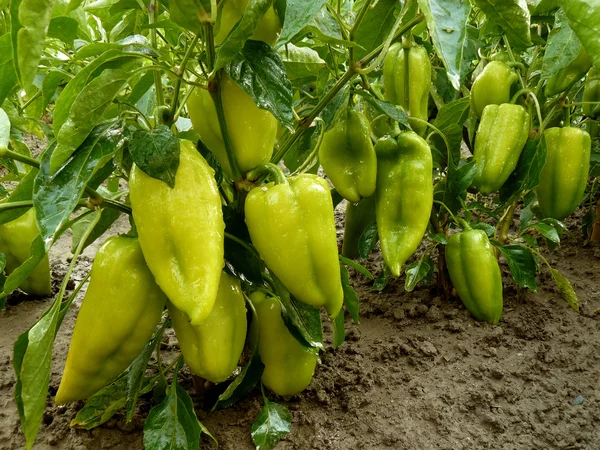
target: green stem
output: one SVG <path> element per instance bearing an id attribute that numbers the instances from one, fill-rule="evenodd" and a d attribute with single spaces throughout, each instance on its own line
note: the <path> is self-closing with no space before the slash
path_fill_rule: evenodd
<path id="1" fill-rule="evenodd" d="M 156 106 L 160 106 L 164 104 L 163 90 L 162 86 L 161 73 L 155 70 L 154 75 L 154 82 L 156 94 Z M 149 7 L 149 24 L 152 25 L 157 21 L 159 14 L 159 5 L 158 0 L 151 0 Z M 150 27 L 150 42 L 153 49 L 157 50 L 156 31 L 155 27 Z"/>
<path id="2" fill-rule="evenodd" d="M 433 203 L 438 204 L 441 206 L 448 212 L 452 219 L 457 225 L 461 225 L 461 221 L 464 222 L 464 220 L 460 218 L 457 218 L 451 211 L 444 203 L 440 201 L 434 200 Z"/>
<path id="3" fill-rule="evenodd" d="M 508 238 L 508 233 L 513 222 L 514 213 L 518 202 L 515 201 L 508 207 L 500 221 L 496 230 L 496 235 L 499 242 L 503 245 L 507 242 Z"/>
<path id="4" fill-rule="evenodd" d="M 20 107 L 20 110 L 22 114 L 36 99 L 42 95 L 42 91 L 40 90 L 34 94 L 24 105 Z"/>
<path id="5" fill-rule="evenodd" d="M 226 238 L 235 242 L 246 249 L 247 250 L 251 253 L 257 258 L 260 259 L 260 256 L 256 250 L 247 243 L 246 242 L 227 232 L 224 233 L 225 238 Z"/>
<path id="6" fill-rule="evenodd" d="M 277 184 L 289 184 L 282 170 L 276 165 L 272 163 L 266 163 L 258 166 L 250 171 L 246 174 L 246 178 L 250 181 L 254 181 L 264 176 L 268 176 Z"/>
<path id="7" fill-rule="evenodd" d="M 39 169 L 40 165 L 40 162 L 28 156 L 17 153 L 10 150 L 4 147 L 0 147 L 0 158 L 7 158 L 15 160 Z"/>
<path id="8" fill-rule="evenodd" d="M 294 171 L 292 175 L 296 175 L 304 172 L 314 165 L 321 145 L 324 137 L 325 131 L 325 125 L 324 121 L 320 118 L 316 118 L 315 121 L 320 123 L 321 129 L 318 140 L 313 150 L 310 154 L 300 166 Z"/>
<path id="9" fill-rule="evenodd" d="M 411 117 L 411 120 L 418 123 L 421 123 L 432 129 L 435 133 L 439 135 L 444 142 L 447 150 L 449 156 L 451 151 L 449 142 L 448 142 L 447 138 L 442 131 L 438 129 L 438 128 L 427 121 L 419 118 L 413 117 Z"/>
<path id="10" fill-rule="evenodd" d="M 198 35 L 195 35 L 192 41 L 185 54 L 180 67 L 179 73 L 181 77 L 183 77 L 188 62 L 192 55 L 198 41 Z M 178 99 L 181 86 L 181 82 L 182 78 L 177 78 L 174 91 L 171 108 L 171 112 L 170 116 L 172 121 L 174 122 L 177 111 Z"/>

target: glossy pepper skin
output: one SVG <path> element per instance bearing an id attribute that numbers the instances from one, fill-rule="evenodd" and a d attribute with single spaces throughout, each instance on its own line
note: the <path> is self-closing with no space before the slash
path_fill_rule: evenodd
<path id="1" fill-rule="evenodd" d="M 94 394 L 112 381 L 127 368 L 140 353 L 151 337 L 161 317 L 165 305 L 166 297 L 154 281 L 154 277 L 148 268 L 137 239 L 123 236 L 116 236 L 108 239 L 99 249 L 92 265 L 91 280 L 77 318 L 71 341 L 64 372 L 55 400 L 58 405 L 84 399 Z"/>
<path id="2" fill-rule="evenodd" d="M 243 174 L 261 164 L 269 161 L 272 155 L 277 133 L 277 120 L 269 111 L 259 108 L 251 97 L 238 86 L 232 79 L 224 74 L 221 84 L 222 101 L 228 132 L 234 155 Z M 203 142 L 211 152 L 215 154 L 224 171 L 231 177 L 232 173 L 221 132 L 215 105 L 208 90 L 195 88 L 187 102 L 187 107 L 194 128 L 199 134 Z"/>
<path id="3" fill-rule="evenodd" d="M 499 105 L 491 104 L 485 107 L 477 131 L 475 140 L 474 157 L 477 171 L 472 184 L 482 193 L 486 195 L 497 191 L 506 181 L 517 165 L 519 158 L 528 138 L 530 123 L 529 115 L 522 106 L 506 103 Z"/>
<path id="4" fill-rule="evenodd" d="M 252 243 L 268 267 L 298 300 L 316 307 L 325 307 L 330 317 L 335 318 L 342 307 L 343 295 L 338 258 L 336 235 L 331 194 L 327 183 L 324 179 L 312 174 L 302 174 L 288 179 L 288 184 L 269 184 L 252 189 L 247 196 L 245 204 L 245 217 Z"/>
<path id="5" fill-rule="evenodd" d="M 343 256 L 353 259 L 359 257 L 359 250 L 358 246 L 360 238 L 363 232 L 368 225 L 376 221 L 375 210 L 375 195 L 362 200 L 357 203 L 348 202 L 345 215 L 345 224 L 342 251 Z"/>
<path id="6" fill-rule="evenodd" d="M 592 61 L 582 45 L 581 49 L 577 57 L 570 63 L 550 78 L 547 82 L 545 89 L 545 95 L 549 97 L 568 90 L 578 81 L 581 80 L 592 66 Z"/>
<path id="7" fill-rule="evenodd" d="M 546 162 L 540 174 L 540 182 L 536 189 L 540 209 L 544 217 L 550 217 L 560 221 L 573 213 L 581 201 L 583 197 L 588 178 L 590 164 L 591 142 L 590 135 L 582 129 L 570 127 L 563 128 L 549 128 L 543 131 L 546 144 L 547 152 Z"/>
<path id="8" fill-rule="evenodd" d="M 515 71 L 502 61 L 492 61 L 485 66 L 481 73 L 474 81 L 471 89 L 470 100 L 471 108 L 478 118 L 482 116 L 484 108 L 488 105 L 498 105 L 510 102 L 510 93 L 512 85 L 518 81 L 518 76 Z"/>
<path id="9" fill-rule="evenodd" d="M 249 0 L 226 0 L 219 14 L 219 30 L 215 37 L 215 44 L 221 44 L 234 26 L 242 17 L 248 5 Z M 258 22 L 253 34 L 250 39 L 263 41 L 272 46 L 276 43 L 282 28 L 281 21 L 272 6 Z"/>
<path id="10" fill-rule="evenodd" d="M 583 102 L 600 102 L 600 70 L 595 68 L 591 68 L 586 77 L 586 82 L 582 98 Z M 583 104 L 583 114 L 589 117 L 596 118 L 600 116 L 600 104 Z"/>
<path id="11" fill-rule="evenodd" d="M 426 48 L 419 46 L 404 48 L 401 43 L 395 43 L 390 47 L 385 59 L 383 73 L 386 100 L 394 104 L 402 106 L 409 114 L 409 123 L 414 131 L 422 135 L 427 128 L 425 124 L 410 120 L 411 116 L 426 121 L 428 121 L 428 105 L 431 77 L 431 63 Z M 408 99 L 405 90 L 405 79 L 408 75 Z M 405 56 L 408 52 L 408 64 L 405 64 Z"/>
<path id="12" fill-rule="evenodd" d="M 193 373 L 214 383 L 226 381 L 236 368 L 244 347 L 247 327 L 245 302 L 239 281 L 235 278 L 223 272 L 221 278 L 216 302 L 210 315 L 203 324 L 196 326 L 191 325 L 186 315 L 168 302 L 168 307 L 176 335 L 185 361 Z"/>
<path id="13" fill-rule="evenodd" d="M 35 209 L 31 208 L 25 214 L 14 220 L 0 226 L 0 252 L 4 253 L 6 257 L 6 263 L 5 270 L 7 274 L 11 273 L 26 261 L 30 256 L 30 248 L 32 241 L 36 238 L 39 233 L 38 227 L 36 221 Z M 39 264 L 29 276 L 18 288 L 31 295 L 38 296 L 49 296 L 52 292 L 50 271 L 48 255 L 46 254 Z"/>
<path id="14" fill-rule="evenodd" d="M 173 189 L 160 180 L 150 177 L 134 164 L 129 181 L 131 203 L 140 243 L 147 263 L 158 284 L 173 304 L 190 318 L 193 325 L 199 325 L 209 317 L 215 303 L 224 260 L 224 226 L 221 201 L 213 170 L 190 141 L 180 141 L 180 161 Z"/>
<path id="15" fill-rule="evenodd" d="M 377 186 L 375 195 L 376 217 L 381 249 L 384 260 L 394 276 L 398 277 L 405 262 L 416 250 L 422 239 L 428 225 L 433 202 L 432 156 L 430 148 L 426 141 L 412 131 L 404 131 L 395 139 L 389 137 L 381 139 L 376 145 L 378 164 Z"/>
<path id="16" fill-rule="evenodd" d="M 289 332 L 281 316 L 281 305 L 277 298 L 267 296 L 262 292 L 256 292 L 250 294 L 250 299 L 256 311 L 259 323 L 259 333 L 258 348 L 261 359 L 265 367 L 262 377 L 262 382 L 273 392 L 283 397 L 287 398 L 302 392 L 311 382 L 317 362 L 317 357 L 305 349 Z"/>
<path id="17" fill-rule="evenodd" d="M 450 278 L 461 300 L 469 312 L 477 319 L 494 324 L 498 323 L 502 313 L 503 303 L 502 275 L 491 244 L 486 234 L 483 230 L 468 229 L 450 236 L 445 252 L 445 258 Z"/>
<path id="18" fill-rule="evenodd" d="M 353 110 L 348 110 L 346 116 L 342 117 L 335 123 L 334 127 L 325 133 L 319 151 L 319 159 L 325 172 L 339 193 L 350 202 L 357 202 L 366 197 L 370 197 L 375 192 L 377 169 L 377 161 L 370 135 L 370 126 L 366 117 L 360 112 Z"/>

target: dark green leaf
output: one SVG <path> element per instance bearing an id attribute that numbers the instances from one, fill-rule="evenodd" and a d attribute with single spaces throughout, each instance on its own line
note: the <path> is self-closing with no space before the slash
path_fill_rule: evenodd
<path id="1" fill-rule="evenodd" d="M 402 129 L 410 129 L 407 115 L 403 109 L 389 102 L 378 99 L 365 90 L 356 91 L 378 112 L 386 115 L 401 125 Z"/>
<path id="2" fill-rule="evenodd" d="M 392 277 L 391 273 L 387 266 L 384 263 L 382 270 L 378 275 L 373 284 L 372 289 L 379 292 L 383 291 L 389 282 Z"/>
<path id="3" fill-rule="evenodd" d="M 248 4 L 241 19 L 232 29 L 219 47 L 216 57 L 214 71 L 222 68 L 229 64 L 245 46 L 248 40 L 252 35 L 259 21 L 273 4 L 273 0 L 251 0 Z M 263 44 L 268 46 L 268 44 L 262 43 Z"/>
<path id="4" fill-rule="evenodd" d="M 464 66 L 470 64 L 470 60 L 465 53 L 468 49 L 467 21 L 471 10 L 469 0 L 460 0 L 449 2 L 442 0 L 418 0 L 418 4 L 425 15 L 428 27 L 437 51 L 447 70 L 447 75 L 454 89 L 458 91 L 460 87 L 462 75 L 465 71 Z"/>
<path id="5" fill-rule="evenodd" d="M 25 449 L 30 450 L 33 446 L 42 421 L 47 399 L 51 368 L 52 352 L 61 300 L 57 298 L 52 305 L 34 325 L 18 337 L 14 345 L 13 362 L 16 375 L 15 398 L 25 439 Z"/>
<path id="6" fill-rule="evenodd" d="M 366 260 L 375 247 L 378 241 L 377 223 L 373 222 L 366 226 L 361 235 L 358 243 L 359 255 L 362 260 Z"/>
<path id="7" fill-rule="evenodd" d="M 9 294 L 18 288 L 36 268 L 42 260 L 46 254 L 46 249 L 44 248 L 44 244 L 40 235 L 39 235 L 31 242 L 29 254 L 30 254 L 29 258 L 9 274 L 4 283 L 3 294 Z"/>
<path id="8" fill-rule="evenodd" d="M 175 179 L 180 160 L 180 141 L 166 125 L 161 125 L 150 131 L 137 130 L 133 135 L 129 143 L 129 151 L 136 165 L 145 173 L 154 178 L 162 181 L 172 188 L 175 186 Z"/>
<path id="9" fill-rule="evenodd" d="M 336 117 L 339 114 L 347 107 L 349 99 L 349 88 L 347 85 L 339 91 L 322 111 L 321 116 L 324 122 L 326 127 L 326 131 L 330 129 L 334 125 Z"/>
<path id="10" fill-rule="evenodd" d="M 10 34 L 6 34 L 0 37 L 0 106 L 2 104 L 16 83 L 17 79 L 13 62 L 13 56 L 11 36 Z"/>
<path id="11" fill-rule="evenodd" d="M 269 401 L 263 396 L 265 403 L 251 429 L 252 438 L 257 450 L 269 450 L 274 448 L 279 442 L 282 437 L 290 432 L 291 426 L 291 415 L 288 409 L 282 405 Z"/>
<path id="12" fill-rule="evenodd" d="M 421 257 L 419 261 L 411 264 L 405 269 L 406 278 L 405 283 L 405 290 L 410 293 L 415 287 L 418 282 L 422 280 L 429 280 L 433 273 L 434 268 L 434 264 L 431 258 L 427 258 Z"/>
<path id="13" fill-rule="evenodd" d="M 286 2 L 284 23 L 282 31 L 276 46 L 277 47 L 288 42 L 301 30 L 305 27 L 323 6 L 326 2 L 326 0 L 287 0 Z"/>
<path id="14" fill-rule="evenodd" d="M 342 285 L 344 293 L 344 304 L 348 310 L 355 324 L 359 324 L 360 322 L 359 312 L 360 308 L 360 303 L 358 298 L 354 290 L 350 284 L 349 275 L 348 270 L 341 263 L 340 267 L 341 271 L 341 277 Z M 342 310 L 339 314 L 343 314 Z"/>
<path id="15" fill-rule="evenodd" d="M 537 139 L 527 142 L 522 152 L 518 162 L 517 167 L 500 190 L 500 201 L 507 202 L 524 191 L 531 190 L 539 184 L 539 179 L 540 173 L 545 163 L 547 151 L 544 139 Z"/>
<path id="16" fill-rule="evenodd" d="M 333 348 L 336 349 L 345 341 L 344 314 L 343 308 L 338 315 L 332 323 L 333 329 Z"/>
<path id="17" fill-rule="evenodd" d="M 544 237 L 552 242 L 557 244 L 560 243 L 560 237 L 556 229 L 552 226 L 541 222 L 538 222 L 530 226 L 531 228 L 536 230 Z"/>
<path id="18" fill-rule="evenodd" d="M 15 71 L 22 87 L 29 92 L 32 87 L 34 79 L 38 70 L 38 65 L 44 52 L 46 34 L 52 17 L 53 1 L 41 1 L 11 0 L 10 5 L 11 30 L 13 57 Z"/>
<path id="19" fill-rule="evenodd" d="M 367 277 L 373 281 L 374 277 L 369 270 L 360 264 L 352 260 L 341 255 L 338 255 L 341 262 L 353 268 Z"/>
<path id="20" fill-rule="evenodd" d="M 513 278 L 519 286 L 529 289 L 537 293 L 536 272 L 537 274 L 537 264 L 534 256 L 530 249 L 522 245 L 502 245 L 495 241 L 491 241 L 500 251 L 507 261 Z"/>
<path id="21" fill-rule="evenodd" d="M 319 349 L 323 349 L 322 323 L 319 309 L 310 305 L 301 302 L 292 297 L 280 281 L 275 277 L 273 277 L 277 288 L 278 297 L 281 303 L 281 314 L 285 324 L 292 335 L 305 347 L 310 350 L 315 354 L 318 354 Z"/>
<path id="22" fill-rule="evenodd" d="M 261 360 L 258 352 L 254 352 L 252 357 L 239 374 L 219 397 L 212 409 L 214 411 L 226 408 L 234 404 L 241 399 L 245 398 L 252 389 L 260 382 L 264 369 L 264 365 Z"/>
<path id="23" fill-rule="evenodd" d="M 106 422 L 118 411 L 124 407 L 126 403 L 127 388 L 128 376 L 121 376 L 88 399 L 85 405 L 77 414 L 70 424 L 71 427 L 90 430 Z"/>
<path id="24" fill-rule="evenodd" d="M 169 5 L 169 11 L 171 19 L 178 25 L 196 34 L 201 34 L 203 30 L 202 23 L 202 19 L 206 19 L 210 14 L 210 8 L 206 10 L 199 0 L 170 0 Z"/>
<path id="25" fill-rule="evenodd" d="M 261 41 L 249 40 L 238 54 L 231 58 L 225 69 L 230 77 L 249 95 L 253 98 L 258 107 L 269 111 L 284 125 L 291 131 L 294 127 L 294 120 L 292 112 L 292 89 L 291 84 L 287 77 L 285 67 L 278 54 L 267 44 Z"/>
<path id="26" fill-rule="evenodd" d="M 143 440 L 145 449 L 150 450 L 186 450 L 199 449 L 201 429 L 194 408 L 192 400 L 186 391 L 177 384 L 175 379 L 167 391 L 167 395 L 161 404 L 154 407 L 149 413 L 144 426 Z"/>
<path id="27" fill-rule="evenodd" d="M 556 14 L 555 24 L 549 35 L 544 54 L 541 79 L 547 79 L 551 77 L 570 63 L 578 56 L 581 46 L 581 42 L 570 27 L 563 11 L 559 10 Z"/>
<path id="28" fill-rule="evenodd" d="M 46 76 L 43 81 L 42 88 L 43 100 L 43 104 L 45 108 L 54 98 L 56 94 L 58 87 L 70 79 L 67 75 L 61 72 L 57 71 L 50 71 Z"/>
<path id="29" fill-rule="evenodd" d="M 299 131 L 301 135 L 294 143 L 290 149 L 286 154 L 284 158 L 284 162 L 287 168 L 292 172 L 299 168 L 309 156 L 312 151 L 313 141 L 313 137 L 318 127 L 312 127 Z"/>
<path id="30" fill-rule="evenodd" d="M 60 40 L 67 44 L 72 44 L 75 39 L 77 38 L 79 25 L 77 21 L 71 17 L 59 16 L 51 19 L 48 31 L 48 37 L 55 38 Z"/>
<path id="31" fill-rule="evenodd" d="M 395 0 L 380 0 L 376 2 L 372 2 L 365 15 L 355 35 L 355 41 L 360 47 L 355 50 L 355 56 L 358 61 L 385 41 L 392 29 L 396 19 L 395 17 L 396 7 L 401 5 Z M 356 1 L 353 7 L 355 11 L 363 7 L 364 0 Z"/>
<path id="32" fill-rule="evenodd" d="M 41 234 L 47 249 L 59 228 L 66 222 L 81 196 L 86 184 L 98 169 L 102 167 L 116 152 L 116 142 L 119 137 L 109 133 L 114 125 L 111 121 L 97 126 L 90 135 L 76 152 L 71 160 L 52 177 L 50 173 L 50 162 L 56 146 L 52 144 L 43 155 L 40 170 L 35 179 L 33 190 L 33 199 L 37 214 L 37 221 Z"/>
<path id="33" fill-rule="evenodd" d="M 600 67 L 600 2 L 587 0 L 560 0 L 560 3 L 568 19 L 570 26 L 574 30 L 585 49 L 592 60 L 595 67 Z"/>
<path id="34" fill-rule="evenodd" d="M 285 67 L 288 79 L 293 80 L 315 76 L 324 68 L 326 68 L 326 62 L 321 58 L 317 52 L 309 47 L 298 47 L 290 43 L 283 47 L 279 48 L 278 53 Z"/>
<path id="35" fill-rule="evenodd" d="M 102 209 L 100 219 L 86 240 L 83 246 L 84 249 L 105 233 L 120 216 L 122 213 L 116 209 L 107 207 Z M 94 219 L 92 216 L 88 215 L 86 217 L 76 222 L 72 228 L 72 244 L 71 251 L 73 253 L 86 233 L 89 225 Z"/>
<path id="36" fill-rule="evenodd" d="M 454 214 L 461 208 L 461 200 L 465 200 L 467 188 L 471 185 L 476 172 L 475 161 L 471 161 L 458 168 L 454 168 L 454 163 L 449 170 L 448 176 L 443 194 L 443 202 Z"/>
<path id="37" fill-rule="evenodd" d="M 530 14 L 526 3 L 520 0 L 475 0 L 476 5 L 482 10 L 491 22 L 501 27 L 504 31 L 511 45 L 522 47 L 532 46 L 530 28 Z"/>

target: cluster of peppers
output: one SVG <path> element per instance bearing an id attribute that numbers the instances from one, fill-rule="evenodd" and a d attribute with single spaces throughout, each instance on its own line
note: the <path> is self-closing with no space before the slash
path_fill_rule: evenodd
<path id="1" fill-rule="evenodd" d="M 227 380 L 236 369 L 246 341 L 247 323 L 246 300 L 251 303 L 259 322 L 258 351 L 265 366 L 262 381 L 272 391 L 284 397 L 295 396 L 310 384 L 318 358 L 295 339 L 283 322 L 281 302 L 261 289 L 245 293 L 239 280 L 223 270 L 225 229 L 221 200 L 214 172 L 190 141 L 180 141 L 180 163 L 173 189 L 134 166 L 130 175 L 130 199 L 138 237 L 117 236 L 108 239 L 98 251 L 91 271 L 91 280 L 76 323 L 56 403 L 64 403 L 87 398 L 106 386 L 128 367 L 150 339 L 166 306 L 186 362 L 193 373 L 216 384 Z M 361 112 L 348 108 L 331 129 L 326 132 L 319 150 L 320 163 L 339 194 L 348 200 L 342 253 L 349 258 L 357 257 L 361 232 L 376 221 L 383 259 L 393 275 L 398 277 L 405 262 L 414 254 L 427 229 L 433 204 L 432 150 L 422 136 L 427 126 L 431 64 L 426 49 L 405 42 L 394 44 L 386 56 L 383 75 L 386 99 L 406 109 L 413 130 L 384 135 L 373 146 L 369 121 Z M 344 296 L 340 276 L 332 199 L 327 181 L 313 174 L 304 174 L 286 178 L 280 174 L 272 182 L 252 188 L 245 199 L 245 218 L 252 244 L 271 271 L 297 300 L 318 308 L 324 307 L 333 320 L 341 311 Z M 477 169 L 472 186 L 486 196 L 499 190 L 514 170 L 529 136 L 530 116 L 522 106 L 508 103 L 518 74 L 500 57 L 483 67 L 473 83 L 470 102 L 473 114 L 480 119 L 473 156 Z M 463 224 L 464 231 L 453 234 L 448 240 L 445 256 L 450 278 L 465 307 L 478 319 L 497 324 L 502 312 L 502 276 L 493 248 L 485 232 Z M 582 199 L 589 168 L 590 135 L 577 127 L 549 128 L 543 133 L 548 156 L 536 191 L 542 215 L 559 219 L 569 216 Z M 277 133 L 277 121 L 268 111 L 263 110 L 232 80 L 224 76 L 219 84 L 226 123 L 238 131 L 229 136 L 233 154 L 243 174 L 270 161 Z M 194 127 L 230 178 L 232 172 L 212 97 L 206 90 L 194 90 L 187 104 Z M 24 250 L 38 233 L 33 209 L 17 219 L 0 227 L 0 248 L 7 256 L 6 271 L 10 273 L 30 255 Z M 586 73 L 591 65 L 584 51 L 558 78 L 547 81 L 546 95 L 563 92 Z M 48 295 L 51 289 L 47 256 L 20 288 L 34 295 Z M 216 40 L 222 41 L 249 1 L 226 2 Z M 255 37 L 274 44 L 280 24 L 273 11 Z M 584 100 L 597 101 L 600 89 L 600 75 L 596 69 L 589 71 Z M 598 116 L 598 106 L 586 105 L 584 115 Z M 469 276 L 472 267 L 478 267 L 477 276 Z M 108 333 L 113 337 L 108 344 L 104 336 Z"/>

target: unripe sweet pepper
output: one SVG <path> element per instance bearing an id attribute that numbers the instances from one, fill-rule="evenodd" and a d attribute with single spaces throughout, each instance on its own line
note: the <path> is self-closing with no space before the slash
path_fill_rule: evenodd
<path id="1" fill-rule="evenodd" d="M 474 158 L 476 162 L 476 174 L 473 180 L 473 185 L 483 194 L 490 194 L 498 190 L 506 181 L 517 165 L 519 158 L 528 138 L 530 123 L 529 115 L 522 106 L 505 103 L 500 105 L 490 104 L 484 108 L 475 139 Z"/>
<path id="2" fill-rule="evenodd" d="M 600 70 L 595 68 L 591 68 L 586 77 L 586 81 L 584 89 L 582 101 L 585 102 L 596 102 L 596 104 L 584 103 L 583 108 L 583 114 L 589 117 L 596 118 L 600 116 Z"/>
<path id="3" fill-rule="evenodd" d="M 242 17 L 248 5 L 249 0 L 227 0 L 223 2 L 223 6 L 218 16 L 218 32 L 215 36 L 215 44 L 221 44 L 235 25 Z M 250 39 L 263 41 L 272 46 L 276 43 L 282 28 L 281 20 L 279 18 L 273 7 L 270 7 L 262 18 L 258 22 Z"/>
<path id="4" fill-rule="evenodd" d="M 552 76 L 547 82 L 545 89 L 545 95 L 549 97 L 568 90 L 578 81 L 581 80 L 592 66 L 592 61 L 583 46 L 581 46 L 580 52 L 574 60 L 565 67 Z"/>
<path id="5" fill-rule="evenodd" d="M 378 161 L 377 186 L 375 196 L 376 218 L 382 254 L 386 264 L 394 276 L 398 277 L 405 262 L 417 249 L 427 228 L 433 203 L 433 190 L 432 157 L 430 148 L 425 140 L 412 131 L 404 131 L 396 139 L 389 137 L 379 140 L 375 147 Z"/>
<path id="6" fill-rule="evenodd" d="M 499 321 L 502 313 L 503 303 L 502 275 L 491 244 L 485 232 L 481 230 L 467 228 L 465 231 L 454 234 L 449 238 L 445 253 L 445 257 L 450 278 L 461 300 L 467 309 L 476 319 L 495 324 Z"/>
<path id="7" fill-rule="evenodd" d="M 222 102 L 228 134 L 234 155 L 243 174 L 261 164 L 269 161 L 272 155 L 277 133 L 277 120 L 270 112 L 257 106 L 251 96 L 246 93 L 227 75 L 223 75 L 220 85 Z M 191 94 L 187 102 L 188 111 L 194 128 L 199 134 L 203 142 L 212 153 L 216 156 L 224 171 L 231 177 L 232 172 L 223 139 L 214 101 L 209 92 L 204 89 L 196 88 Z"/>
<path id="8" fill-rule="evenodd" d="M 301 345 L 291 334 L 287 328 L 281 316 L 281 305 L 277 298 L 271 297 L 260 291 L 256 291 L 250 295 L 250 299 L 256 311 L 259 323 L 259 333 L 258 348 L 260 357 L 265 367 L 262 377 L 262 381 L 267 388 L 279 395 L 287 398 L 302 392 L 311 382 L 317 362 L 317 357 Z"/>
<path id="9" fill-rule="evenodd" d="M 332 200 L 328 184 L 324 179 L 312 174 L 301 174 L 280 184 L 271 183 L 252 189 L 247 196 L 245 204 L 245 217 L 252 243 L 267 266 L 281 281 L 294 297 L 302 302 L 318 307 L 325 307 L 331 318 L 335 318 L 341 309 L 343 300 Z"/>
<path id="10" fill-rule="evenodd" d="M 4 253 L 6 257 L 6 263 L 5 270 L 7 274 L 11 273 L 26 261 L 30 256 L 30 248 L 32 241 L 39 235 L 39 231 L 36 221 L 36 216 L 35 209 L 31 208 L 25 214 L 14 220 L 0 226 L 0 252 Z M 46 296 L 52 294 L 51 285 L 51 279 L 48 255 L 46 254 L 34 270 L 25 281 L 22 282 L 19 288 L 29 294 L 39 296 Z"/>
<path id="11" fill-rule="evenodd" d="M 247 328 L 245 301 L 242 292 L 239 280 L 223 272 L 221 277 L 217 299 L 210 315 L 201 325 L 195 326 L 191 325 L 186 314 L 180 311 L 169 302 L 168 307 L 176 335 L 185 361 L 192 373 L 212 382 L 219 383 L 227 380 L 236 368 L 244 347 Z"/>
<path id="12" fill-rule="evenodd" d="M 485 67 L 479 76 L 476 77 L 471 88 L 470 101 L 471 108 L 478 118 L 482 116 L 484 108 L 488 105 L 498 105 L 510 102 L 510 94 L 512 85 L 518 81 L 518 76 L 515 71 L 502 61 L 491 61 Z"/>
<path id="13" fill-rule="evenodd" d="M 166 297 L 155 282 L 152 274 L 148 268 L 137 239 L 121 236 L 116 236 L 108 239 L 100 248 L 95 257 L 91 272 L 91 279 L 78 315 L 72 337 L 63 376 L 55 400 L 58 405 L 88 398 L 118 377 L 141 352 L 151 337 L 161 317 L 165 305 Z"/>
<path id="14" fill-rule="evenodd" d="M 129 181 L 132 210 L 145 259 L 158 284 L 173 304 L 190 318 L 193 325 L 198 325 L 208 318 L 215 302 L 224 261 L 224 225 L 221 200 L 213 170 L 190 141 L 182 140 L 180 147 L 180 162 L 177 170 L 174 189 L 162 181 L 151 177 L 134 164 Z"/>
<path id="15" fill-rule="evenodd" d="M 588 178 L 590 165 L 591 139 L 589 134 L 581 129 L 572 127 L 556 128 L 544 129 L 544 136 L 547 152 L 546 162 L 540 174 L 540 182 L 536 189 L 540 210 L 543 216 L 561 220 L 573 213 L 583 198 Z"/>
<path id="16" fill-rule="evenodd" d="M 419 134 L 423 134 L 427 128 L 426 124 L 410 119 L 412 117 L 426 121 L 428 120 L 428 106 L 431 78 L 431 63 L 426 49 L 421 46 L 403 47 L 403 43 L 395 43 L 390 47 L 385 59 L 383 70 L 385 97 L 391 103 L 402 106 L 409 113 L 409 122 L 413 130 Z"/>
<path id="17" fill-rule="evenodd" d="M 366 117 L 360 112 L 353 110 L 347 110 L 347 113 L 336 122 L 332 129 L 325 133 L 319 151 L 319 159 L 324 170 L 340 195 L 352 202 L 358 202 L 362 198 L 371 196 L 374 192 L 376 186 L 377 164 L 375 152 L 370 135 L 370 126 Z"/>

